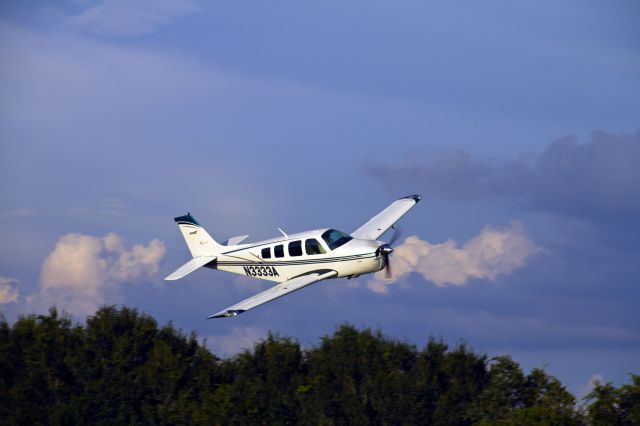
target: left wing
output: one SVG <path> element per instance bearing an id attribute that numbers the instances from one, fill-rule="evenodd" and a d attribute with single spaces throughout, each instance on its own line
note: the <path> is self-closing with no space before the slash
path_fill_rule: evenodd
<path id="1" fill-rule="evenodd" d="M 337 275 L 336 271 L 323 270 L 297 277 L 281 283 L 230 307 L 222 311 L 208 317 L 209 318 L 214 318 L 235 316 L 243 312 L 300 289 L 304 287 L 317 282 Z"/>
<path id="2" fill-rule="evenodd" d="M 383 234 L 422 199 L 420 195 L 412 195 L 398 199 L 351 234 L 352 237 L 359 239 L 377 240 Z"/>

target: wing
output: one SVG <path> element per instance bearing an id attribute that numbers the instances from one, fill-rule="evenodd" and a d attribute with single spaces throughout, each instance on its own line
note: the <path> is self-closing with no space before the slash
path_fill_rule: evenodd
<path id="1" fill-rule="evenodd" d="M 297 277 L 281 283 L 215 314 L 207 318 L 214 318 L 235 316 L 245 311 L 253 308 L 317 282 L 337 275 L 337 271 L 330 271 L 324 270 Z"/>
<path id="2" fill-rule="evenodd" d="M 351 234 L 353 238 L 362 239 L 376 240 L 383 234 L 421 200 L 421 196 L 417 195 L 412 195 L 398 199 Z"/>

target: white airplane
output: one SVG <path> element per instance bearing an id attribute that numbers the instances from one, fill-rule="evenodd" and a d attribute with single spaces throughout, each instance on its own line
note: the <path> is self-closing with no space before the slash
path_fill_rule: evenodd
<path id="1" fill-rule="evenodd" d="M 283 237 L 247 244 L 241 244 L 249 235 L 233 237 L 224 244 L 217 243 L 210 235 L 190 214 L 174 218 L 194 258 L 169 275 L 164 280 L 177 280 L 202 267 L 211 268 L 266 280 L 278 282 L 275 286 L 208 317 L 208 318 L 231 317 L 322 280 L 342 277 L 353 278 L 364 274 L 377 272 L 385 268 L 389 278 L 391 274 L 389 256 L 393 251 L 391 245 L 400 237 L 400 230 L 393 225 L 422 199 L 418 194 L 398 199 L 355 231 L 349 234 L 333 229 L 320 229 L 289 235 L 280 229 Z M 395 228 L 389 243 L 376 240 L 391 228 Z"/>

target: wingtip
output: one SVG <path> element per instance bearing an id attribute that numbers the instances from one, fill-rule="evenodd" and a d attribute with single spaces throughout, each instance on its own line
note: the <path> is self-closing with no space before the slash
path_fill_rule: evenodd
<path id="1" fill-rule="evenodd" d="M 414 194 L 412 195 L 406 196 L 399 199 L 413 199 L 416 203 L 420 201 L 422 198 L 422 196 L 418 194 Z"/>
<path id="2" fill-rule="evenodd" d="M 210 316 L 206 318 L 209 319 L 218 318 L 233 317 L 239 315 L 239 314 L 244 312 L 246 310 L 226 310 Z"/>

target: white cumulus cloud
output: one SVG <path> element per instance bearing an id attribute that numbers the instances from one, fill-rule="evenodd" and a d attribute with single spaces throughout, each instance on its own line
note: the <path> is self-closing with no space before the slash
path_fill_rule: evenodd
<path id="1" fill-rule="evenodd" d="M 408 237 L 405 242 L 394 249 L 391 259 L 394 277 L 390 280 L 385 280 L 382 272 L 377 273 L 368 285 L 371 290 L 380 293 L 388 293 L 388 286 L 411 272 L 419 273 L 427 280 L 439 286 L 452 285 L 465 285 L 469 279 L 485 279 L 493 281 L 500 275 L 505 275 L 525 265 L 525 261 L 540 249 L 529 239 L 521 223 L 513 221 L 509 226 L 501 229 L 488 225 L 476 236 L 460 247 L 453 239 L 440 244 L 432 244 L 415 236 Z"/>
<path id="2" fill-rule="evenodd" d="M 101 304 L 117 299 L 119 289 L 122 284 L 148 278 L 158 271 L 160 263 L 166 252 L 165 244 L 155 238 L 146 245 L 138 244 L 127 250 L 121 237 L 112 233 L 101 237 L 72 233 L 63 236 L 59 239 L 54 249 L 43 262 L 40 278 L 40 291 L 30 297 L 31 303 L 42 304 L 56 304 L 74 313 L 90 313 Z"/>
<path id="3" fill-rule="evenodd" d="M 256 342 L 267 337 L 268 331 L 262 328 L 249 326 L 250 327 L 231 327 L 230 332 L 224 335 L 211 335 L 206 338 L 208 347 L 218 356 L 228 356 L 237 354 L 246 349 L 252 349 Z"/>
<path id="4" fill-rule="evenodd" d="M 0 276 L 0 304 L 6 304 L 17 300 L 19 295 L 19 291 L 18 287 L 19 281 L 13 278 L 5 276 Z"/>

